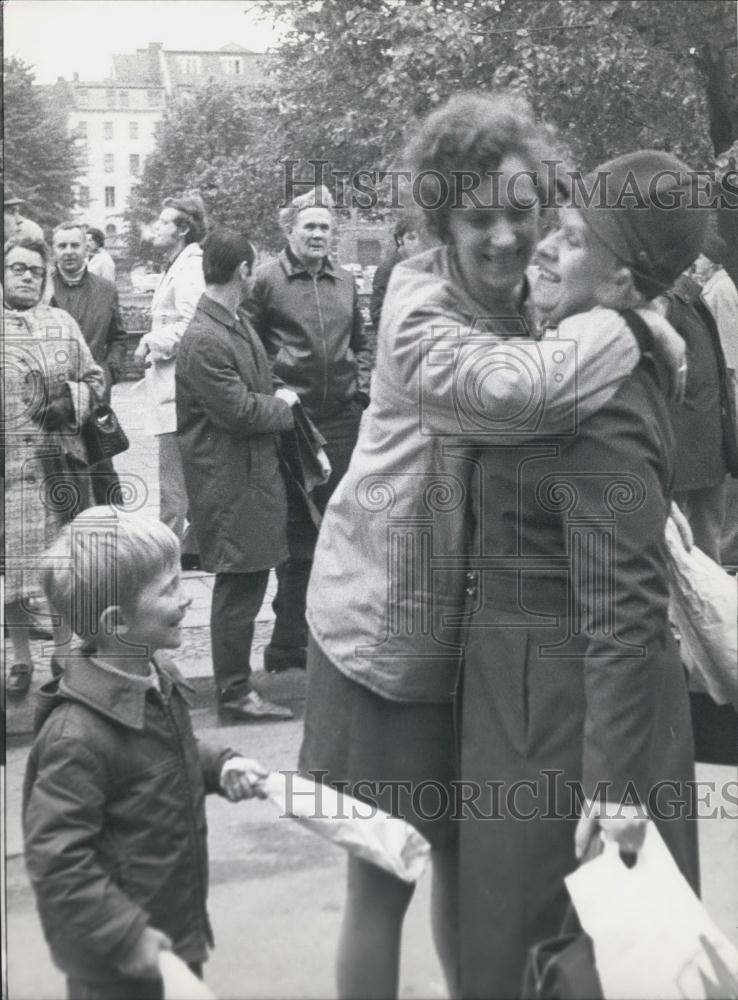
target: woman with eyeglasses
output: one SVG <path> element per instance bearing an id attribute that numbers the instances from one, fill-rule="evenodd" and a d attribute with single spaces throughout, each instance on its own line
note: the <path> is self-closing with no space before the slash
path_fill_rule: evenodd
<path id="1" fill-rule="evenodd" d="M 47 276 L 48 250 L 42 241 L 23 237 L 10 240 L 5 247 L 4 280 L 4 335 L 2 353 L 4 396 L 5 520 L 4 529 L 5 573 L 5 613 L 13 657 L 5 684 L 9 697 L 23 697 L 30 689 L 33 667 L 29 638 L 31 622 L 27 601 L 40 593 L 36 575 L 39 557 L 68 521 L 91 503 L 91 484 L 86 469 L 86 453 L 79 431 L 93 404 L 102 399 L 105 384 L 102 370 L 94 361 L 75 321 L 64 311 L 41 303 Z"/>

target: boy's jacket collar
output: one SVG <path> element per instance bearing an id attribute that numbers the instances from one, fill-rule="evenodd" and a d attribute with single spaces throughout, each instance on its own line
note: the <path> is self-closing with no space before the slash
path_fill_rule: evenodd
<path id="1" fill-rule="evenodd" d="M 64 672 L 61 677 L 43 686 L 39 692 L 35 723 L 36 733 L 53 709 L 64 700 L 73 701 L 87 706 L 118 723 L 133 729 L 142 730 L 144 726 L 146 696 L 150 688 L 156 690 L 156 686 L 150 677 L 141 677 L 110 668 L 101 660 L 79 654 L 64 657 Z M 173 685 L 186 689 L 191 689 L 178 674 L 177 670 L 156 662 L 157 674 L 163 695 L 167 700 Z"/>

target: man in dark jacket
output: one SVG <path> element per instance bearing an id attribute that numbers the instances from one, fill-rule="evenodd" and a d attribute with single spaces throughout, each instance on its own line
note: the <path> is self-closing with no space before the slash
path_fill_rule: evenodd
<path id="1" fill-rule="evenodd" d="M 688 353 L 688 367 L 685 400 L 681 403 L 671 405 L 671 416 L 676 439 L 674 497 L 690 521 L 696 545 L 719 564 L 722 531 L 725 514 L 725 478 L 728 471 L 738 472 L 738 468 L 729 467 L 729 445 L 735 434 L 729 407 L 726 363 L 715 320 L 701 297 L 700 285 L 685 274 L 679 277 L 671 290 L 664 297 L 667 304 L 666 316 L 685 341 Z"/>
<path id="2" fill-rule="evenodd" d="M 287 502 L 277 454 L 276 434 L 293 426 L 292 405 L 298 401 L 295 393 L 283 388 L 273 393 L 271 375 L 265 351 L 252 329 L 235 315 L 246 289 L 254 258 L 253 248 L 245 236 L 216 230 L 203 243 L 203 268 L 206 288 L 180 344 L 175 364 L 177 429 L 192 520 L 204 569 L 216 573 L 211 610 L 211 644 L 220 715 L 240 720 L 292 717 L 288 709 L 265 702 L 251 686 L 249 657 L 254 633 L 254 622 L 266 592 L 269 570 L 287 557 Z"/>
<path id="3" fill-rule="evenodd" d="M 281 214 L 280 221 L 290 243 L 277 259 L 257 269 L 246 309 L 270 359 L 273 375 L 297 394 L 306 413 L 322 434 L 332 470 L 329 480 L 314 491 L 313 500 L 322 514 L 332 493 L 346 471 L 356 441 L 361 413 L 369 401 L 371 350 L 365 334 L 353 275 L 332 264 L 328 255 L 334 222 L 330 195 L 323 187 L 296 198 Z M 317 533 L 314 525 L 305 515 L 305 507 L 290 500 L 290 557 L 277 571 L 279 584 L 274 603 L 276 619 L 271 641 L 265 652 L 265 669 L 273 671 L 305 666 L 307 639 L 305 599 Z"/>
<path id="4" fill-rule="evenodd" d="M 106 383 L 104 402 L 109 403 L 113 384 L 121 378 L 125 360 L 126 346 L 126 333 L 120 316 L 117 290 L 112 282 L 90 272 L 87 266 L 87 247 L 84 227 L 77 223 L 67 221 L 54 230 L 52 242 L 55 264 L 50 305 L 65 310 L 76 320 L 95 361 L 103 368 Z M 95 502 L 105 504 L 115 497 L 118 480 L 111 459 L 97 464 L 92 478 Z"/>
<path id="5" fill-rule="evenodd" d="M 408 218 L 402 218 L 397 224 L 393 232 L 394 246 L 390 252 L 383 257 L 374 275 L 369 309 L 375 333 L 379 330 L 382 307 L 392 272 L 398 263 L 419 252 L 421 248 L 419 236 L 412 220 Z"/>

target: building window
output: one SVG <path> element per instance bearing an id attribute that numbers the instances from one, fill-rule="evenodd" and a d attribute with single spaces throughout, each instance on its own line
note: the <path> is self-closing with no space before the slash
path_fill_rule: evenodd
<path id="1" fill-rule="evenodd" d="M 225 74 L 230 75 L 241 75 L 242 71 L 242 62 L 241 58 L 229 57 L 221 58 L 221 65 Z"/>
<path id="2" fill-rule="evenodd" d="M 78 193 L 78 205 L 82 208 L 88 208 L 90 203 L 90 191 L 89 187 L 80 185 Z"/>
<path id="3" fill-rule="evenodd" d="M 103 138 L 106 140 L 112 140 L 114 137 L 114 127 L 113 122 L 109 121 L 105 121 L 103 124 Z"/>
<path id="4" fill-rule="evenodd" d="M 119 93 L 119 106 L 123 108 L 129 107 L 129 92 L 126 90 L 121 90 Z"/>
<path id="5" fill-rule="evenodd" d="M 104 173 L 113 173 L 115 169 L 114 154 L 110 153 L 106 153 L 104 156 Z"/>
<path id="6" fill-rule="evenodd" d="M 74 138 L 86 142 L 88 138 L 88 125 L 87 121 L 79 121 L 74 129 Z"/>
<path id="7" fill-rule="evenodd" d="M 106 91 L 106 103 L 108 107 L 115 107 L 115 88 L 108 88 Z"/>
<path id="8" fill-rule="evenodd" d="M 201 72 L 201 60 L 199 56 L 193 55 L 177 56 L 177 64 L 181 73 L 185 75 L 199 75 Z"/>
<path id="9" fill-rule="evenodd" d="M 89 94 L 88 90 L 84 89 L 80 89 L 76 91 L 77 103 L 81 106 L 88 106 Z"/>
<path id="10" fill-rule="evenodd" d="M 129 139 L 134 140 L 139 140 L 139 123 L 136 121 L 129 121 Z"/>
<path id="11" fill-rule="evenodd" d="M 105 208 L 115 208 L 115 186 L 105 186 Z"/>
<path id="12" fill-rule="evenodd" d="M 163 95 L 161 91 L 157 90 L 148 90 L 147 93 L 148 102 L 149 106 L 160 106 L 162 103 Z"/>
<path id="13" fill-rule="evenodd" d="M 137 154 L 130 154 L 129 157 L 129 169 L 132 176 L 138 176 L 140 172 L 140 156 Z"/>

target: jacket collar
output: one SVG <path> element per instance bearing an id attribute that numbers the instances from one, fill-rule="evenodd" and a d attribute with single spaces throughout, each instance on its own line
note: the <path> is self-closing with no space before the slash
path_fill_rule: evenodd
<path id="1" fill-rule="evenodd" d="M 144 729 L 145 703 L 148 690 L 157 688 L 152 678 L 128 674 L 113 665 L 95 657 L 69 656 L 65 661 L 64 673 L 58 685 L 58 695 L 63 698 L 84 704 L 105 716 L 131 729 L 140 730 Z M 171 690 L 171 683 L 167 675 L 157 669 L 157 677 L 166 698 Z"/>
<path id="2" fill-rule="evenodd" d="M 230 328 L 236 327 L 237 320 L 235 316 L 219 303 L 208 296 L 207 293 L 203 293 L 198 301 L 197 308 L 217 322 Z"/>
<path id="3" fill-rule="evenodd" d="M 278 258 L 285 273 L 288 278 L 310 273 L 304 265 L 296 256 L 288 246 L 286 249 L 281 252 Z M 335 269 L 333 263 L 327 255 L 323 259 L 321 268 L 317 273 L 318 277 L 325 275 L 335 279 L 342 280 L 343 276 L 340 271 Z"/>
<path id="4" fill-rule="evenodd" d="M 87 278 L 89 273 L 86 262 L 85 264 L 77 276 L 72 279 L 68 279 L 63 273 L 61 269 L 56 265 L 54 269 L 54 277 L 57 278 L 60 283 L 68 288 L 77 287 L 83 284 Z"/>

